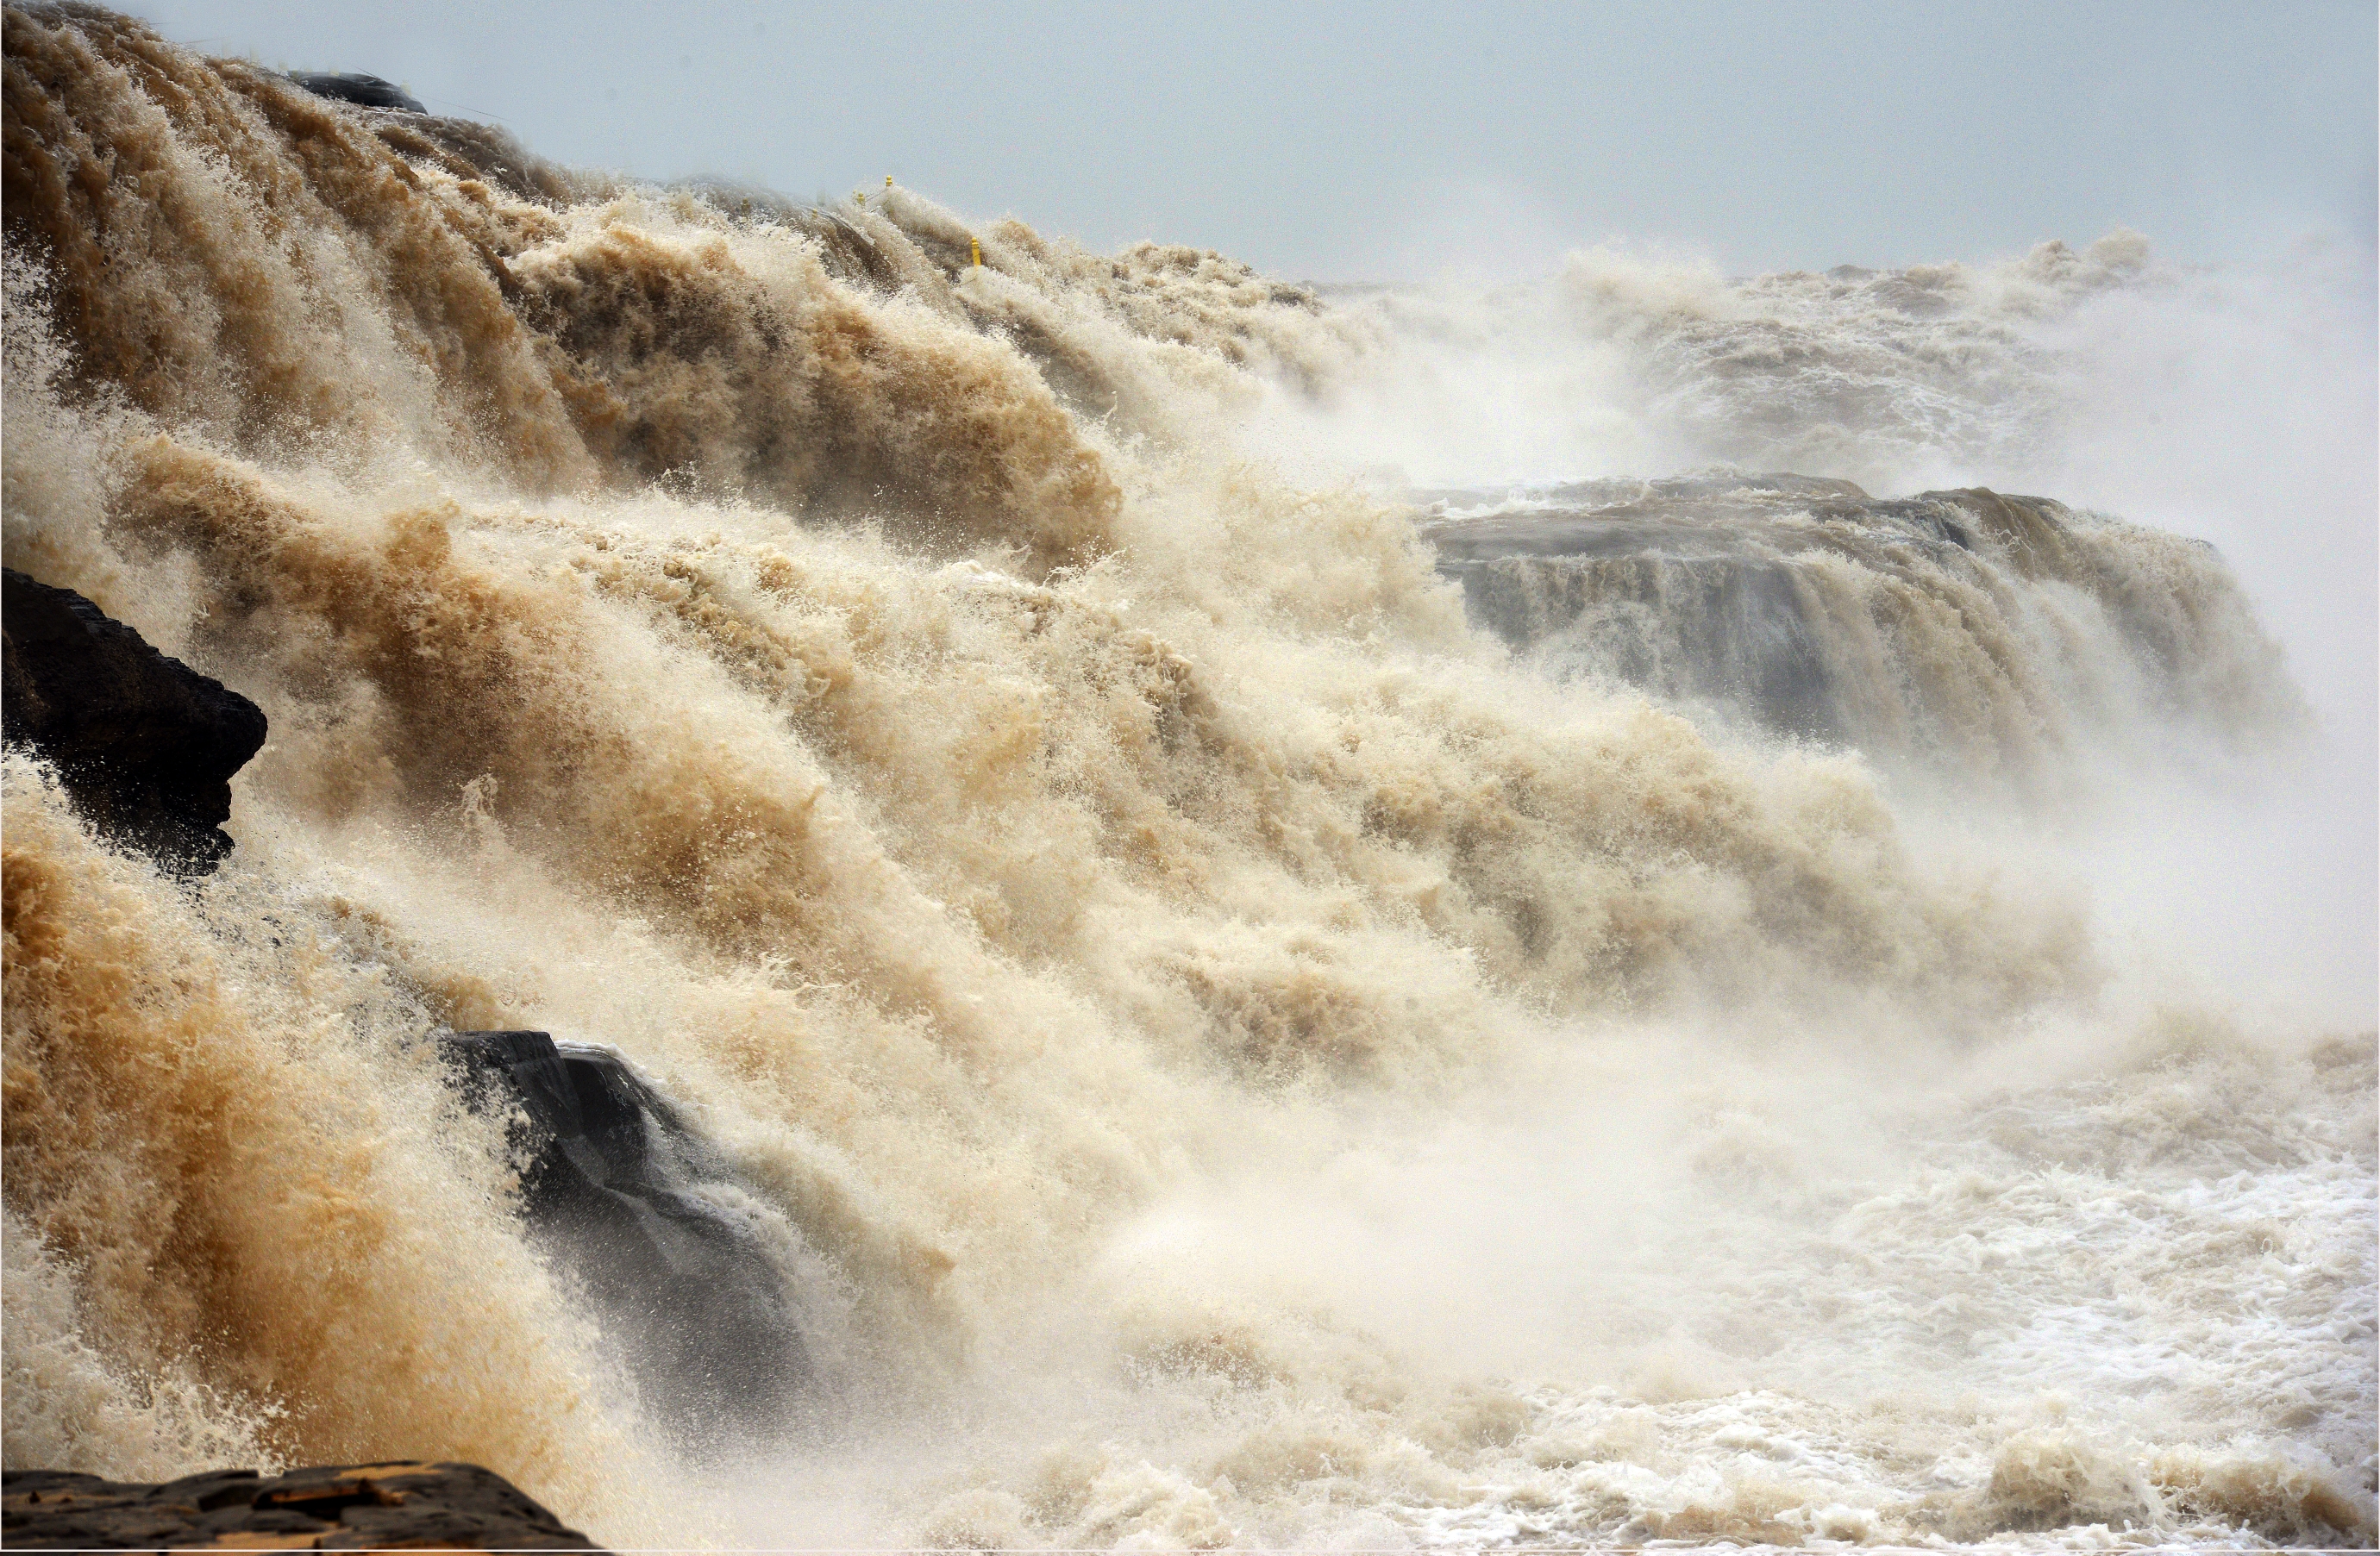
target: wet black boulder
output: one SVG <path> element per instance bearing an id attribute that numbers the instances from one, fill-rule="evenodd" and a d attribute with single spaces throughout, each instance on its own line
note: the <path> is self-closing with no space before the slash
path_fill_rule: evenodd
<path id="1" fill-rule="evenodd" d="M 514 1151 L 523 1163 L 523 1209 L 533 1233 L 576 1273 L 632 1352 L 647 1389 L 687 1424 L 761 1426 L 808 1379 L 810 1369 L 783 1273 L 746 1222 L 701 1189 L 733 1181 L 718 1153 L 612 1050 L 555 1041 L 541 1031 L 456 1031 L 440 1041 L 475 1104 L 515 1113 Z"/>
<path id="2" fill-rule="evenodd" d="M 292 72 L 289 79 L 315 95 L 360 106 L 397 110 L 416 114 L 428 114 L 426 106 L 395 84 L 373 75 L 356 73 Z"/>
<path id="3" fill-rule="evenodd" d="M 80 594 L 43 585 L 15 570 L 6 570 L 1 611 L 0 722 L 7 743 L 26 745 L 52 763 L 77 806 L 96 827 L 122 841 L 144 849 L 173 867 L 199 874 L 213 869 L 234 842 L 221 828 L 230 813 L 229 778 L 261 748 L 268 730 L 265 716 L 252 701 L 154 649 L 130 627 L 112 620 Z"/>

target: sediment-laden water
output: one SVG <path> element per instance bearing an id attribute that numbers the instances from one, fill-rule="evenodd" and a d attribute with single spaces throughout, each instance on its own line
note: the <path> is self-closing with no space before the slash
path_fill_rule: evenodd
<path id="1" fill-rule="evenodd" d="M 2107 317 L 2215 305 L 2130 234 L 1999 266 L 1738 279 L 1587 254 L 1542 286 L 1489 296 L 1300 287 L 1187 247 L 1096 254 L 1009 219 L 976 224 L 904 188 L 820 210 L 752 189 L 649 187 L 550 166 L 482 126 L 350 108 L 87 6 L 9 6 L 6 15 L 6 559 L 257 700 L 272 735 L 235 784 L 234 853 L 195 883 L 109 845 L 23 752 L 6 766 L 6 1461 L 123 1476 L 400 1457 L 484 1463 L 613 1543 L 1337 1548 L 1671 1540 L 2335 1543 L 2373 1534 L 2374 1337 L 2371 897 L 2320 885 L 2370 784 L 2324 756 L 2369 737 L 2300 690 L 2289 637 L 2210 546 L 2009 476 L 2080 469 L 2113 435 L 2088 351 Z M 781 1273 L 809 1376 L 777 1418 L 702 1430 L 706 1383 L 640 1369 L 579 1273 L 523 1230 L 504 1121 L 455 1089 L 439 1035 L 499 1028 L 611 1048 L 702 1143 L 704 1212 L 759 1244 Z"/>

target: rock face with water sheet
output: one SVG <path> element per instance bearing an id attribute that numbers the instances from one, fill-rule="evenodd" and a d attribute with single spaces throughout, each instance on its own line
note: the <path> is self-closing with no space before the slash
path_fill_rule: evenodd
<path id="1" fill-rule="evenodd" d="M 692 1420 L 721 1412 L 747 1420 L 759 1420 L 808 1378 L 809 1367 L 782 1274 L 750 1224 L 703 1189 L 732 1178 L 716 1153 L 658 1092 L 610 1049 L 557 1042 L 542 1031 L 455 1031 L 441 1041 L 478 1104 L 513 1111 L 515 1152 L 523 1162 L 523 1201 L 528 1222 L 603 1305 L 656 1392 Z"/>
<path id="2" fill-rule="evenodd" d="M 1416 492 L 1442 574 L 1463 585 L 1469 617 L 1559 673 L 1597 677 L 1773 733 L 1859 748 L 1876 759 L 1961 775 L 2029 776 L 2107 731 L 2195 725 L 2226 741 L 2253 741 L 2294 726 L 2299 709 L 2274 647 L 2212 548 L 2038 499 L 1973 489 L 1876 499 L 1848 481 L 1792 475 L 1721 473 L 1652 481 L 1601 480 L 1510 493 Z"/>
<path id="3" fill-rule="evenodd" d="M 230 813 L 229 778 L 261 747 L 268 729 L 264 714 L 246 697 L 152 648 L 135 630 L 110 618 L 81 595 L 6 569 L 0 608 L 0 638 L 5 638 L 5 696 L 0 696 L 0 715 L 9 744 L 25 743 L 53 764 L 79 807 L 97 827 L 192 874 L 212 870 L 234 844 L 221 828 Z"/>
<path id="4" fill-rule="evenodd" d="M 10 1550 L 169 1549 L 199 1550 L 444 1549 L 526 1550 L 592 1550 L 601 1549 L 496 1474 L 470 1464 L 390 1462 L 360 1466 L 311 1467 L 268 1478 L 252 1470 L 215 1471 L 160 1484 L 119 1483 L 89 1475 L 47 1471 L 9 1471 L 0 1483 L 0 1541 Z"/>

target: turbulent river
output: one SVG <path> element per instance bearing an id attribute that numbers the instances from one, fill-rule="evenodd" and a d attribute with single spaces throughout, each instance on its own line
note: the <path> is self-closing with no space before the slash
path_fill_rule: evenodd
<path id="1" fill-rule="evenodd" d="M 109 845 L 26 753 L 6 758 L 6 1462 L 125 1477 L 407 1456 L 484 1463 L 613 1544 L 1189 1548 L 2003 1541 L 2051 1547 L 2368 1541 L 2375 1472 L 2369 324 L 2322 253 L 2253 273 L 2171 267 L 2130 233 L 1997 264 L 1743 277 L 1596 250 L 1502 292 L 1302 286 L 1186 247 L 1095 253 L 1009 219 L 976 224 L 903 187 L 812 207 L 746 187 L 649 186 L 552 166 L 480 125 L 326 102 L 249 63 L 200 58 L 96 8 L 6 10 L 6 556 L 262 705 L 270 741 L 234 783 L 233 854 L 196 882 Z M 458 1101 L 437 1034 L 526 1027 L 616 1052 L 723 1164 L 700 1190 L 780 1271 L 811 1373 L 777 1415 L 720 1428 L 698 1379 L 661 1378 L 522 1225 L 503 1124 Z"/>

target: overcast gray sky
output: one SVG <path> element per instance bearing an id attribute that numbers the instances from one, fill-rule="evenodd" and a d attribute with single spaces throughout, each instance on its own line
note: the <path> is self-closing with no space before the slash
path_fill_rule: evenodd
<path id="1" fill-rule="evenodd" d="M 1736 269 L 1993 258 L 2055 235 L 2081 243 L 2124 223 L 2178 259 L 2253 258 L 2321 230 L 2371 251 L 2375 217 L 2375 8 L 2370 0 L 1962 0 L 1402 4 L 929 4 L 915 0 L 529 5 L 492 0 L 133 0 L 128 6 L 175 40 L 276 66 L 370 71 L 402 82 L 437 109 L 498 119 L 548 157 L 662 178 L 706 174 L 752 179 L 802 197 L 899 179 L 971 215 L 1013 214 L 1104 248 L 1144 236 L 1219 247 L 1285 276 L 1413 280 L 1453 268 L 1517 274 L 1544 269 L 1561 250 L 1609 240 L 1710 255 Z"/>

